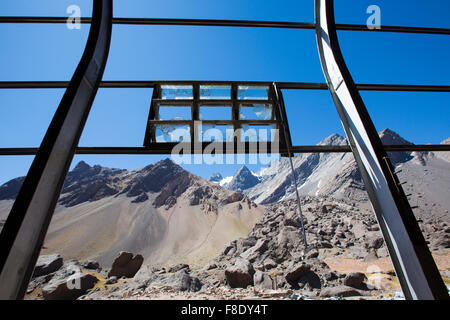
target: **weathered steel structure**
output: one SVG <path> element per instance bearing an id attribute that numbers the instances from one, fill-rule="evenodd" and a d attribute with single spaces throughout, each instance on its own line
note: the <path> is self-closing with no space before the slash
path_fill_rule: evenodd
<path id="1" fill-rule="evenodd" d="M 213 126 L 228 126 L 237 129 L 247 126 L 271 126 L 280 130 L 279 153 L 285 157 L 298 153 L 329 152 L 352 152 L 360 170 L 406 299 L 448 299 L 449 296 L 388 156 L 386 152 L 405 151 L 450 151 L 450 145 L 387 146 L 382 144 L 358 91 L 374 91 L 450 92 L 450 86 L 355 84 L 347 68 L 339 47 L 336 30 L 433 34 L 450 35 L 450 29 L 384 26 L 380 29 L 369 30 L 365 25 L 335 24 L 332 0 L 315 0 L 316 23 L 220 20 L 114 18 L 112 0 L 94 0 L 93 18 L 81 18 L 81 23 L 92 25 L 83 56 L 70 82 L 0 82 L 0 89 L 30 89 L 67 88 L 64 95 L 39 148 L 0 148 L 0 155 L 36 155 L 27 176 L 0 235 L 0 299 L 19 299 L 23 298 L 74 154 L 169 154 L 176 143 L 159 139 L 156 133 L 164 125 L 180 125 L 189 128 L 189 142 L 199 142 L 201 147 L 191 152 L 202 152 L 210 141 L 199 140 L 195 133 L 195 121 L 202 121 Z M 318 48 L 326 83 L 289 83 L 193 81 L 170 82 L 166 81 L 102 81 L 103 72 L 107 61 L 113 24 L 144 25 L 180 25 L 308 29 L 316 32 Z M 138 148 L 110 147 L 79 147 L 78 143 L 98 88 L 153 88 L 153 94 L 143 146 Z M 349 141 L 349 146 L 292 146 L 282 95 L 282 89 L 295 89 L 330 90 Z M 0 17 L 0 23 L 66 23 L 66 17 Z M 201 120 L 201 107 L 220 107 L 229 108 L 229 119 Z M 163 119 L 160 112 L 163 107 L 188 107 L 186 120 Z M 241 116 L 241 109 L 263 106 L 267 117 L 250 119 Z M 183 99 L 162 95 L 163 90 L 182 86 L 190 93 Z M 265 89 L 266 97 L 240 96 L 240 92 L 249 89 Z M 260 151 L 249 148 L 250 141 L 242 141 L 246 147 L 234 150 L 244 153 Z M 209 90 L 222 90 L 215 98 L 204 94 Z M 239 143 L 236 138 L 221 143 Z M 292 124 L 296 119 L 288 119 Z"/>

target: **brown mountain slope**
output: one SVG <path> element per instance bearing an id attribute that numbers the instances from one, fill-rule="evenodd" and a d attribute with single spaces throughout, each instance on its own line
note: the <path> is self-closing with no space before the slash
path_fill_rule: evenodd
<path id="1" fill-rule="evenodd" d="M 95 259 L 105 266 L 109 266 L 119 251 L 129 251 L 142 254 L 148 264 L 161 265 L 180 263 L 200 264 L 208 261 L 222 250 L 226 244 L 238 237 L 247 235 L 253 226 L 263 216 L 263 207 L 258 206 L 243 195 L 220 187 L 186 171 L 167 159 L 138 170 L 131 171 L 105 168 L 98 166 L 91 167 L 82 161 L 68 176 L 45 241 L 42 254 L 59 253 L 66 259 L 72 258 L 82 260 Z M 0 203 L 0 218 L 5 219 L 13 201 L 4 199 Z M 10 198 L 16 196 L 4 184 L 2 191 Z M 13 186 L 18 183 L 7 183 Z"/>

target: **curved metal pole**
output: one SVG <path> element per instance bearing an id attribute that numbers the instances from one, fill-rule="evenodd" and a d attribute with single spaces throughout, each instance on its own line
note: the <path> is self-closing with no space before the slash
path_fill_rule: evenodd
<path id="1" fill-rule="evenodd" d="M 32 274 L 66 176 L 94 99 L 105 68 L 109 50 L 112 26 L 112 0 L 94 0 L 91 28 L 84 53 L 55 114 L 8 217 L 0 236 L 0 299 L 22 299 Z"/>
<path id="2" fill-rule="evenodd" d="M 447 291 L 410 206 L 376 130 L 359 93 L 347 68 L 339 46 L 334 18 L 333 0 L 315 0 L 316 18 L 316 31 L 319 53 L 324 74 L 356 161 L 365 183 L 370 198 L 404 294 L 407 299 L 449 299 Z"/>

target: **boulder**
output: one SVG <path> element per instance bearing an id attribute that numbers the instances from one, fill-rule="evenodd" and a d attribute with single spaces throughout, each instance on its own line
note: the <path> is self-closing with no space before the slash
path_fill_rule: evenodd
<path id="1" fill-rule="evenodd" d="M 270 258 L 266 258 L 268 259 L 264 260 L 263 265 L 265 270 L 267 270 L 272 269 L 277 267 L 277 263 L 271 259 Z"/>
<path id="2" fill-rule="evenodd" d="M 177 265 L 176 265 L 168 269 L 167 272 L 172 273 L 178 272 L 179 271 L 185 269 L 188 271 L 190 271 L 190 269 L 189 265 L 185 264 L 179 264 Z"/>
<path id="3" fill-rule="evenodd" d="M 277 239 L 277 243 L 278 247 L 285 248 L 299 247 L 301 240 L 301 236 L 298 231 L 298 229 L 291 226 L 284 226 L 279 233 Z"/>
<path id="4" fill-rule="evenodd" d="M 38 277 L 49 274 L 58 270 L 63 266 L 63 258 L 58 254 L 52 254 L 50 255 L 43 255 L 39 257 L 34 270 L 33 277 Z"/>
<path id="5" fill-rule="evenodd" d="M 380 234 L 376 233 L 378 234 L 367 237 L 367 240 L 366 245 L 368 249 L 378 249 L 382 247 L 384 243 L 384 239 L 383 238 Z"/>
<path id="6" fill-rule="evenodd" d="M 113 284 L 117 283 L 118 280 L 116 276 L 111 276 L 113 277 L 108 278 L 106 282 L 104 283 L 108 285 L 109 284 Z"/>
<path id="7" fill-rule="evenodd" d="M 225 271 L 225 275 L 228 285 L 233 288 L 245 288 L 250 285 L 253 285 L 253 278 L 255 271 L 251 263 L 247 260 L 242 258 L 238 258 L 234 265 L 228 267 Z"/>
<path id="8" fill-rule="evenodd" d="M 320 293 L 320 297 L 343 297 L 360 296 L 362 295 L 360 291 L 356 289 L 346 286 L 337 286 L 335 287 L 330 287 L 322 289 Z"/>
<path id="9" fill-rule="evenodd" d="M 144 260 L 142 255 L 138 254 L 134 255 L 128 252 L 120 252 L 116 259 L 114 261 L 112 265 L 111 269 L 108 274 L 108 277 L 115 276 L 119 278 L 122 277 L 133 278 L 139 270 Z"/>
<path id="10" fill-rule="evenodd" d="M 268 240 L 264 239 L 259 239 L 254 246 L 251 247 L 241 254 L 241 257 L 248 260 L 252 262 L 269 248 L 267 246 Z"/>
<path id="11" fill-rule="evenodd" d="M 433 242 L 433 247 L 437 249 L 444 248 L 450 248 L 450 236 L 447 232 L 436 237 Z"/>
<path id="12" fill-rule="evenodd" d="M 77 272 L 66 278 L 54 278 L 42 289 L 42 293 L 45 300 L 73 300 L 85 294 L 89 289 L 93 288 L 95 284 L 98 280 L 95 276 L 79 272 Z"/>
<path id="13" fill-rule="evenodd" d="M 258 288 L 267 289 L 273 289 L 273 285 L 271 277 L 265 273 L 261 271 L 256 271 L 253 277 L 254 286 Z"/>
<path id="14" fill-rule="evenodd" d="M 300 222 L 296 219 L 293 219 L 287 218 L 283 221 L 283 225 L 286 226 L 291 226 L 296 228 L 300 228 L 301 226 Z"/>
<path id="15" fill-rule="evenodd" d="M 286 282 L 294 289 L 303 289 L 303 288 L 311 290 L 316 289 L 320 289 L 322 285 L 321 281 L 319 277 L 316 273 L 311 270 L 311 265 L 302 262 L 302 263 L 293 264 L 289 267 L 288 271 L 285 276 Z"/>
<path id="16" fill-rule="evenodd" d="M 83 267 L 87 269 L 94 270 L 100 269 L 100 265 L 99 262 L 91 260 L 86 261 L 83 265 Z"/>
<path id="17" fill-rule="evenodd" d="M 247 238 L 239 238 L 236 242 L 236 251 L 240 253 L 242 253 L 249 248 L 255 246 L 257 242 L 257 239 L 254 237 L 249 237 Z"/>
<path id="18" fill-rule="evenodd" d="M 366 284 L 364 282 L 366 279 L 366 275 L 360 272 L 353 272 L 355 273 L 351 273 L 345 276 L 344 281 L 343 280 L 344 285 L 355 288 L 362 289 L 366 288 Z"/>
<path id="19" fill-rule="evenodd" d="M 325 280 L 329 281 L 333 281 L 338 279 L 338 277 L 336 273 L 332 271 L 329 271 L 327 272 L 323 275 Z"/>
<path id="20" fill-rule="evenodd" d="M 308 259 L 313 259 L 318 257 L 319 255 L 319 251 L 316 249 L 314 249 L 310 251 L 306 253 L 306 254 L 305 258 Z"/>
<path id="21" fill-rule="evenodd" d="M 217 264 L 213 263 L 209 263 L 211 264 L 208 264 L 202 269 L 206 271 L 216 269 L 218 268 Z"/>
<path id="22" fill-rule="evenodd" d="M 305 275 L 310 271 L 311 267 L 310 265 L 302 262 L 303 263 L 291 263 L 285 276 L 286 281 L 291 284 L 293 284 L 297 283 L 300 278 Z"/>
<path id="23" fill-rule="evenodd" d="M 202 288 L 202 284 L 199 279 L 190 275 L 186 269 L 178 270 L 175 274 L 168 276 L 160 276 L 151 280 L 148 284 L 148 286 L 161 287 L 170 287 L 178 291 L 186 291 L 197 292 Z"/>

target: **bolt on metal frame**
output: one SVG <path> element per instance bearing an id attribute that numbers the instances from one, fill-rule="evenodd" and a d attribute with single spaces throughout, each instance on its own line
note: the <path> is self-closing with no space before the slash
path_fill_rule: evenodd
<path id="1" fill-rule="evenodd" d="M 74 154 L 167 154 L 167 148 L 160 148 L 152 144 L 139 148 L 115 147 L 77 147 L 79 138 L 98 88 L 155 88 L 157 84 L 168 81 L 101 81 L 108 53 L 112 24 L 143 25 L 178 25 L 279 28 L 317 30 L 320 57 L 328 83 L 296 83 L 282 82 L 265 84 L 276 86 L 277 90 L 290 89 L 330 90 L 332 94 L 350 142 L 350 146 L 290 146 L 291 153 L 338 152 L 353 152 L 360 169 L 390 250 L 391 257 L 401 278 L 401 284 L 407 298 L 448 299 L 448 294 L 442 290 L 442 279 L 437 277 L 434 261 L 430 261 L 428 249 L 423 247 L 423 237 L 413 216 L 409 205 L 387 157 L 386 151 L 450 151 L 450 145 L 384 146 L 375 136 L 369 114 L 365 111 L 358 91 L 450 92 L 450 86 L 363 84 L 354 84 L 343 60 L 338 58 L 338 71 L 344 70 L 343 82 L 352 93 L 352 101 L 343 101 L 331 80 L 327 68 L 331 60 L 323 54 L 322 30 L 327 30 L 328 37 L 333 35 L 332 56 L 340 56 L 336 34 L 336 30 L 450 35 L 450 29 L 390 26 L 384 26 L 380 29 L 369 30 L 365 25 L 334 24 L 333 2 L 328 0 L 316 0 L 316 23 L 231 20 L 113 18 L 112 13 L 112 0 L 94 0 L 93 18 L 81 18 L 81 23 L 91 24 L 90 34 L 83 57 L 71 81 L 0 81 L 0 89 L 31 89 L 66 88 L 66 92 L 44 138 L 40 148 L 0 148 L 0 155 L 36 155 L 22 188 L 0 235 L 0 299 L 19 299 L 23 297 L 34 267 L 64 180 Z M 406 223 L 406 232 L 414 236 L 405 242 L 420 242 L 419 249 L 411 250 L 413 257 L 420 265 L 419 270 L 423 276 L 421 281 L 407 275 L 415 272 L 402 264 L 403 252 L 399 252 L 391 238 L 396 230 L 387 232 L 389 223 L 380 219 L 386 210 L 379 203 L 376 192 L 367 174 L 367 170 L 372 168 L 373 163 L 365 163 L 354 135 L 370 135 L 370 144 L 376 145 L 373 156 L 381 167 L 384 178 L 389 182 L 387 188 L 397 207 L 398 213 L 393 219 L 394 224 Z M 66 24 L 67 17 L 0 17 L 0 23 L 37 23 Z M 344 111 L 356 101 L 358 111 L 363 111 L 362 128 L 351 128 Z M 71 122 L 75 127 L 69 128 L 68 122 L 74 111 L 79 116 Z M 416 287 L 425 278 L 426 289 L 422 291 Z"/>

